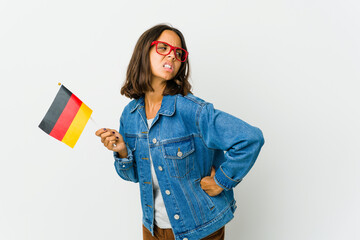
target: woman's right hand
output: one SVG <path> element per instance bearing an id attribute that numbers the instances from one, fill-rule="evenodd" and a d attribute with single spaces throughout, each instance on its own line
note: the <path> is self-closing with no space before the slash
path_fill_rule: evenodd
<path id="1" fill-rule="evenodd" d="M 101 128 L 95 132 L 95 135 L 101 138 L 101 141 L 107 149 L 112 150 L 110 151 L 118 152 L 120 158 L 126 158 L 127 156 L 127 150 L 126 145 L 123 139 L 123 138 L 119 132 L 113 129 L 105 128 Z"/>

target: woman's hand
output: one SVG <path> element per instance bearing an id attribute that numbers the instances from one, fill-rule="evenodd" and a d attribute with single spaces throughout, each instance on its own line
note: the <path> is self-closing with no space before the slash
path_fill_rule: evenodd
<path id="1" fill-rule="evenodd" d="M 211 174 L 210 176 L 207 176 L 201 179 L 200 184 L 201 187 L 208 195 L 213 197 L 218 195 L 219 194 L 223 191 L 223 190 L 224 189 L 217 185 L 214 179 L 215 174 L 215 170 L 214 167 L 212 167 Z"/>
<path id="2" fill-rule="evenodd" d="M 101 142 L 103 143 L 106 148 L 112 151 L 118 152 L 120 158 L 126 158 L 127 156 L 127 150 L 126 145 L 120 133 L 113 129 L 103 128 L 101 128 L 95 132 L 96 136 L 98 136 L 101 138 Z"/>

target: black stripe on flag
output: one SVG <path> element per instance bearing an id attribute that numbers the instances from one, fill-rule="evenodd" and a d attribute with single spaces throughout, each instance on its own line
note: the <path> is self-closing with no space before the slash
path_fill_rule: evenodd
<path id="1" fill-rule="evenodd" d="M 61 86 L 55 98 L 47 112 L 45 116 L 39 125 L 40 130 L 41 129 L 48 134 L 50 134 L 50 133 L 54 127 L 58 119 L 63 111 L 69 100 L 72 94 L 67 88 L 62 85 Z"/>

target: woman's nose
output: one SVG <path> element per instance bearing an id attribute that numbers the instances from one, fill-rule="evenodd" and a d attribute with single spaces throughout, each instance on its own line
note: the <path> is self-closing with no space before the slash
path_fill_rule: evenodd
<path id="1" fill-rule="evenodd" d="M 172 49 L 168 55 L 167 54 L 168 57 L 173 59 L 173 60 L 177 58 L 175 58 L 175 54 L 174 50 L 175 52 L 174 48 L 173 51 Z"/>

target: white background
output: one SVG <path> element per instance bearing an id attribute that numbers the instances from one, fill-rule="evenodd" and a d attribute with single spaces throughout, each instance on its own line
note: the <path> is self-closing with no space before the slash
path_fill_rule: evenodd
<path id="1" fill-rule="evenodd" d="M 70 0 L 56 1 L 34 0 L 30 1 L 0 0 L 1 154 L 0 175 L 0 239 L 55 240 L 141 239 L 141 214 L 138 185 L 121 180 L 114 171 L 112 153 L 104 148 L 94 134 L 97 127 L 118 128 L 119 117 L 128 100 L 119 93 L 132 52 L 138 37 L 146 30 L 156 24 L 166 22 L 181 30 L 185 36 L 190 54 L 193 90 L 194 94 L 214 104 L 217 108 L 232 114 L 262 129 L 266 142 L 253 169 L 235 190 L 238 207 L 234 219 L 226 226 L 226 240 L 319 240 L 360 239 L 359 147 L 360 119 L 359 109 L 360 49 L 360 4 L 354 0 L 329 0 L 179 1 L 100 1 Z M 89 122 L 74 149 L 53 139 L 37 128 L 58 90 L 58 81 L 62 83 L 94 110 L 93 117 L 99 126 Z"/>

